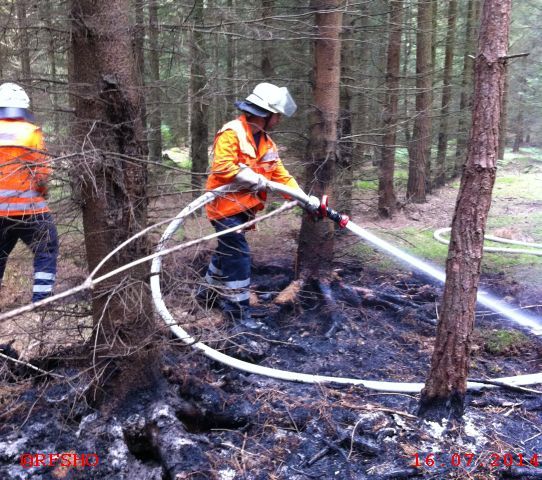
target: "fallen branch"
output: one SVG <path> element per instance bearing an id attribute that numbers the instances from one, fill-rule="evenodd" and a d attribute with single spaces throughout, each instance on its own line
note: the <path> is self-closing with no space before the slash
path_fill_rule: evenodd
<path id="1" fill-rule="evenodd" d="M 4 354 L 0 352 L 0 358 L 10 361 L 17 364 L 22 365 L 33 370 L 45 375 L 49 375 L 58 378 L 64 379 L 67 378 L 63 376 L 58 374 L 41 369 L 27 362 L 22 361 Z"/>

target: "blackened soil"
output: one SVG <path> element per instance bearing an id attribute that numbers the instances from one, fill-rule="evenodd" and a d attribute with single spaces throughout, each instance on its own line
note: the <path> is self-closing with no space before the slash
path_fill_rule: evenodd
<path id="1" fill-rule="evenodd" d="M 363 479 L 442 478 L 473 479 L 530 478 L 542 470 L 542 395 L 498 389 L 469 393 L 463 424 L 447 423 L 447 434 L 441 425 L 417 419 L 418 394 L 380 392 L 352 386 L 306 384 L 281 381 L 231 369 L 171 341 L 164 348 L 163 374 L 169 381 L 165 391 L 145 392 L 113 417 L 91 410 L 71 389 L 56 382 L 30 382 L 18 398 L 18 404 L 5 403 L 0 450 L 0 479 L 189 479 Z M 440 288 L 420 278 L 404 274 L 391 276 L 341 265 L 328 282 L 306 284 L 294 305 L 277 306 L 274 297 L 293 280 L 293 271 L 286 260 L 278 259 L 270 265 L 254 266 L 253 285 L 258 297 L 262 328 L 256 333 L 224 321 L 215 309 L 206 311 L 192 300 L 196 279 L 189 284 L 175 283 L 182 275 L 172 274 L 165 288 L 167 305 L 186 322 L 185 328 L 213 347 L 263 366 L 305 373 L 398 382 L 423 382 L 430 363 Z M 542 341 L 490 312 L 480 311 L 476 322 L 470 378 L 485 379 L 542 372 Z M 47 467 L 27 469 L 17 466 L 22 452 L 48 452 L 52 451 L 94 452 L 100 456 L 100 467 L 60 470 Z M 485 282 L 496 293 L 520 304 L 541 296 L 534 288 L 528 291 L 495 276 Z M 541 467 L 534 465 L 537 453 Z M 65 400 L 57 391 L 66 391 Z"/>

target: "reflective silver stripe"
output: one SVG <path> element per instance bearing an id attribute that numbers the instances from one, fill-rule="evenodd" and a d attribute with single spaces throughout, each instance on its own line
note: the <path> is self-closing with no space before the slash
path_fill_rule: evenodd
<path id="1" fill-rule="evenodd" d="M 46 272 L 36 272 L 34 276 L 35 279 L 38 280 L 55 280 L 56 276 L 55 274 Z"/>
<path id="2" fill-rule="evenodd" d="M 270 150 L 261 158 L 260 162 L 266 162 L 273 161 L 279 159 L 279 155 L 278 152 L 271 150 Z"/>
<path id="3" fill-rule="evenodd" d="M 250 298 L 250 293 L 247 289 L 247 291 L 236 294 L 232 294 L 224 295 L 225 298 L 230 301 L 235 302 L 239 302 L 247 300 L 251 299 Z"/>
<path id="4" fill-rule="evenodd" d="M 0 203 L 0 210 L 9 211 L 32 210 L 39 209 L 47 207 L 47 202 L 37 202 L 33 203 Z"/>
<path id="5" fill-rule="evenodd" d="M 19 191 L 21 190 L 6 190 L 0 189 L 0 197 L 11 197 L 28 198 L 32 198 L 39 197 L 40 195 L 37 191 L 31 190 Z"/>
<path id="6" fill-rule="evenodd" d="M 211 273 L 218 275 L 223 275 L 223 274 L 222 270 L 216 267 L 213 263 L 214 262 L 210 262 L 208 269 Z"/>
<path id="7" fill-rule="evenodd" d="M 249 279 L 236 281 L 227 281 L 223 282 L 223 285 L 227 288 L 234 289 L 238 289 L 242 288 L 247 287 L 250 285 L 250 277 Z"/>
<path id="8" fill-rule="evenodd" d="M 33 287 L 33 291 L 34 293 L 38 293 L 51 292 L 53 287 L 52 285 L 34 285 Z"/>

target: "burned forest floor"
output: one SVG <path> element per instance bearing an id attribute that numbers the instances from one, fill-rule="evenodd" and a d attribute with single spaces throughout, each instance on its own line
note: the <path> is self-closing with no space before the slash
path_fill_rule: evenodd
<path id="1" fill-rule="evenodd" d="M 160 326 L 162 382 L 126 399 L 119 408 L 94 409 L 88 401 L 87 383 L 93 368 L 75 367 L 70 361 L 89 345 L 88 311 L 78 302 L 61 304 L 54 311 L 35 313 L 3 327 L 3 355 L 19 358 L 22 363 L 0 358 L 0 480 L 75 480 L 130 479 L 139 480 L 210 479 L 214 480 L 351 479 L 470 479 L 477 480 L 542 478 L 542 393 L 542 385 L 529 385 L 530 392 L 498 387 L 468 392 L 463 422 L 432 423 L 417 418 L 419 395 L 334 383 L 305 383 L 280 380 L 232 368 L 203 356 Z M 278 295 L 294 282 L 294 264 L 299 211 L 265 222 L 248 235 L 253 254 L 252 299 L 261 328 L 251 331 L 224 319 L 218 309 L 199 304 L 194 296 L 214 244 L 208 244 L 169 256 L 164 263 L 161 292 L 174 320 L 197 340 L 228 355 L 256 365 L 299 373 L 389 382 L 424 382 L 429 369 L 442 285 L 382 255 L 347 232 L 337 235 L 336 256 L 327 278 L 303 284 L 289 300 Z M 469 379 L 487 380 L 542 372 L 542 338 L 481 306 L 477 312 Z M 448 186 L 431 196 L 427 205 L 404 205 L 393 220 L 379 221 L 374 215 L 374 193 L 370 190 L 358 194 L 353 220 L 416 255 L 423 255 L 419 245 L 430 242 L 430 231 L 450 224 L 457 186 Z M 542 279 L 540 261 L 487 259 L 481 278 L 483 288 L 510 305 L 542 317 Z M 521 225 L 525 215 L 536 220 L 542 199 L 509 198 L 509 192 L 495 198 L 492 230 L 500 234 L 540 242 L 542 232 Z M 29 464 L 28 455 L 53 453 L 96 455 L 75 466 Z M 188 221 L 181 240 L 191 240 L 211 231 L 203 218 Z M 443 266 L 442 246 L 426 252 L 430 261 Z M 511 160 L 503 171 L 510 175 L 524 171 Z M 21 332 L 31 332 L 33 337 L 25 341 Z M 534 162 L 534 173 L 540 176 L 540 167 Z M 40 345 L 40 331 L 48 341 Z M 515 218 L 510 224 L 498 219 Z"/>

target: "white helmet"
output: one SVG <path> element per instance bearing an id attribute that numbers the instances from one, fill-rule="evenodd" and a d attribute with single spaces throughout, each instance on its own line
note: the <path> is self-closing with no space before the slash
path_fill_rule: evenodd
<path id="1" fill-rule="evenodd" d="M 272 113 L 280 113 L 290 117 L 295 113 L 297 106 L 286 87 L 281 87 L 268 83 L 261 83 L 256 85 L 253 91 L 245 100 Z"/>
<path id="2" fill-rule="evenodd" d="M 3 83 L 0 87 L 0 108 L 11 108 L 28 109 L 30 105 L 30 100 L 28 96 L 22 87 L 14 83 Z"/>

